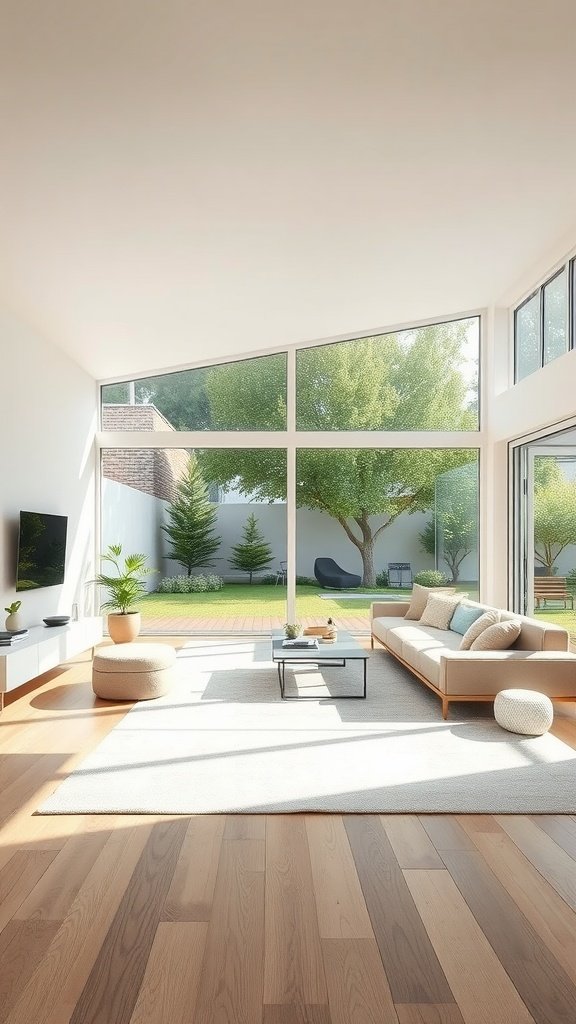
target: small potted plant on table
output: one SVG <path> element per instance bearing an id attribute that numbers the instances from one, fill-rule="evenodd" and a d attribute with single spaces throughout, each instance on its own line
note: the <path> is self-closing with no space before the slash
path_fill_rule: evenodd
<path id="1" fill-rule="evenodd" d="M 146 592 L 144 576 L 158 571 L 146 566 L 146 555 L 137 553 L 126 556 L 121 564 L 122 544 L 111 544 L 106 552 L 101 557 L 102 561 L 111 564 L 115 570 L 115 575 L 101 573 L 96 576 L 94 582 L 106 589 L 109 597 L 101 606 L 101 610 L 108 610 L 108 630 L 113 643 L 124 643 L 132 641 L 138 636 L 141 626 L 141 613 L 133 607 Z"/>

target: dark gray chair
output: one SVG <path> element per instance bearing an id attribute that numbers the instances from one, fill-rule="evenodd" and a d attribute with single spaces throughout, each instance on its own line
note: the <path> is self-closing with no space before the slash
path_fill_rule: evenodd
<path id="1" fill-rule="evenodd" d="M 356 574 L 350 573 L 341 568 L 332 558 L 316 558 L 314 565 L 314 573 L 315 577 L 323 588 L 344 589 L 353 589 L 361 586 L 361 577 Z"/>

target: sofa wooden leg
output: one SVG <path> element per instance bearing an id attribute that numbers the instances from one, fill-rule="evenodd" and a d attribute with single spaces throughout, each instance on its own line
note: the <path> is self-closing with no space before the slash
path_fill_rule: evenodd
<path id="1" fill-rule="evenodd" d="M 442 715 L 444 720 L 447 720 L 448 714 L 449 705 L 449 701 L 446 699 L 442 699 Z"/>
<path id="2" fill-rule="evenodd" d="M 371 636 L 371 648 L 374 649 L 374 637 L 372 633 Z"/>

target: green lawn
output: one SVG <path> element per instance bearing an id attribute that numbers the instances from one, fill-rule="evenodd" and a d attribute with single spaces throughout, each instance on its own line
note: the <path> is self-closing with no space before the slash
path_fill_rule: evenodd
<path id="1" fill-rule="evenodd" d="M 192 619 L 245 616 L 264 617 L 286 617 L 286 587 L 270 585 L 229 583 L 219 592 L 191 594 L 150 594 L 142 599 L 141 608 L 143 619 L 163 617 L 170 618 L 183 616 Z M 399 600 L 408 599 L 410 592 L 383 588 L 358 588 L 353 594 L 365 593 L 367 597 L 352 597 L 339 599 L 319 596 L 330 594 L 318 586 L 308 585 L 297 585 L 297 617 L 323 620 L 332 617 L 337 620 L 340 615 L 361 615 L 368 612 L 373 599 L 370 594 L 396 595 Z M 473 597 L 472 585 L 461 584 L 460 589 L 467 589 Z"/>
<path id="2" fill-rule="evenodd" d="M 262 617 L 271 616 L 285 617 L 286 611 L 286 587 L 270 585 L 228 583 L 220 592 L 189 594 L 150 594 L 143 598 L 141 606 L 143 617 L 164 617 L 185 616 L 193 618 L 204 618 L 246 616 Z M 342 610 L 353 611 L 359 614 L 369 609 L 372 598 L 333 600 L 320 598 L 320 586 L 300 585 L 296 588 L 298 614 L 303 617 L 337 617 Z M 378 587 L 363 590 L 366 594 L 386 592 Z M 361 587 L 355 594 L 363 592 Z"/>

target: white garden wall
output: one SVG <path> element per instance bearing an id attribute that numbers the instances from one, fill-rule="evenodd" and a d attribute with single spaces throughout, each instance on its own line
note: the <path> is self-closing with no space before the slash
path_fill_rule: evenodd
<path id="1" fill-rule="evenodd" d="M 166 502 L 140 490 L 103 477 L 102 484 L 102 495 L 101 546 L 103 553 L 111 543 L 121 543 L 123 550 L 123 554 L 142 553 L 146 555 L 149 566 L 157 571 L 154 575 L 150 575 L 145 582 L 149 591 L 157 590 L 159 576 L 165 573 L 161 525 L 165 520 Z"/>

